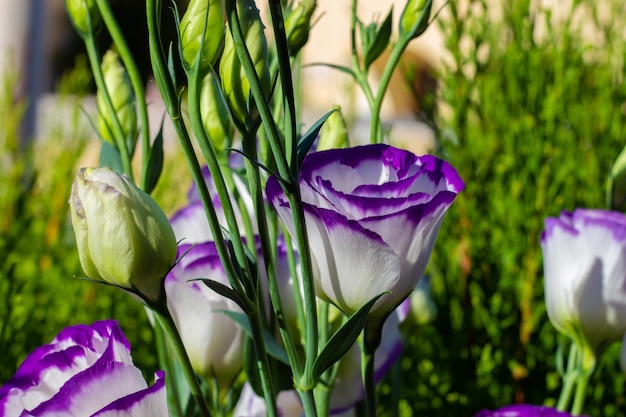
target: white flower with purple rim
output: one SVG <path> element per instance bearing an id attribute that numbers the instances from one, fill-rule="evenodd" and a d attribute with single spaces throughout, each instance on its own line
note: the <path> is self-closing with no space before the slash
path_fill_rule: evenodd
<path id="1" fill-rule="evenodd" d="M 216 378 L 221 386 L 228 386 L 243 368 L 243 350 L 245 335 L 243 330 L 235 321 L 220 310 L 243 312 L 235 302 L 216 293 L 200 281 L 191 281 L 203 277 L 230 286 L 213 241 L 193 245 L 179 245 L 179 257 L 185 254 L 167 276 L 165 282 L 165 289 L 167 296 L 168 308 L 173 318 L 193 367 L 195 371 L 209 379 Z"/>
<path id="2" fill-rule="evenodd" d="M 558 330 L 571 338 L 594 355 L 601 353 L 608 345 L 623 338 L 626 332 L 626 216 L 620 213 L 602 210 L 588 209 L 577 209 L 573 212 L 563 211 L 558 218 L 550 217 L 545 220 L 545 229 L 541 237 L 544 260 L 545 294 L 548 315 L 552 323 Z M 624 362 L 624 351 L 622 357 Z"/>
<path id="3" fill-rule="evenodd" d="M 387 292 L 374 306 L 371 314 L 381 318 L 394 308 L 413 290 L 425 269 L 444 215 L 464 185 L 456 170 L 446 162 L 430 155 L 417 156 L 409 152 L 384 145 L 370 145 L 353 148 L 330 150 L 309 154 L 302 163 L 300 186 L 305 213 L 311 253 L 314 259 L 316 292 L 319 297 L 331 302 L 348 314 L 352 314 L 374 297 Z M 291 233 L 295 232 L 289 204 L 276 179 L 269 178 L 266 190 L 268 198 Z"/>
<path id="4" fill-rule="evenodd" d="M 28 355 L 12 379 L 0 388 L 0 415 L 9 417 L 26 415 L 31 416 L 94 416 L 102 417 L 141 416 L 152 417 L 169 416 L 167 406 L 164 373 L 160 371 L 156 373 L 156 381 L 152 386 L 148 386 L 140 370 L 133 365 L 130 353 L 130 345 L 116 322 L 112 320 L 98 321 L 91 326 L 79 325 L 68 327 L 61 331 L 51 343 L 40 347 Z"/>

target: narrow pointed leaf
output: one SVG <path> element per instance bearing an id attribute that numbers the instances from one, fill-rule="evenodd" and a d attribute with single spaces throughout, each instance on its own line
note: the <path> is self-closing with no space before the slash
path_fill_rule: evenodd
<path id="1" fill-rule="evenodd" d="M 303 135 L 299 141 L 297 146 L 297 150 L 298 162 L 301 164 L 304 158 L 309 151 L 313 143 L 317 137 L 323 125 L 326 121 L 330 115 L 337 110 L 333 109 L 326 113 L 311 126 L 307 132 Z"/>
<path id="2" fill-rule="evenodd" d="M 202 278 L 196 280 L 201 281 L 208 287 L 219 294 L 235 302 L 242 310 L 246 311 L 246 303 L 244 299 L 235 291 L 231 288 L 217 281 L 212 280 L 210 279 Z M 190 281 L 196 281 L 195 279 Z"/>
<path id="3" fill-rule="evenodd" d="M 364 305 L 347 320 L 344 324 L 331 338 L 324 347 L 316 359 L 313 365 L 313 376 L 314 380 L 318 380 L 322 373 L 328 369 L 337 362 L 351 349 L 365 325 L 370 311 L 377 300 L 384 294 L 380 294 Z"/>
<path id="4" fill-rule="evenodd" d="M 160 128 L 151 147 L 147 167 L 146 181 L 144 191 L 149 194 L 153 191 L 159 179 L 162 172 L 164 159 L 163 150 L 163 119 Z"/>

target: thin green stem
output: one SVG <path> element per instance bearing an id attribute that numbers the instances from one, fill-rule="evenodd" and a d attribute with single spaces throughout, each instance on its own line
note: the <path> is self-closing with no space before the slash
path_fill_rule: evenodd
<path id="1" fill-rule="evenodd" d="M 181 366 L 184 375 L 188 383 L 192 395 L 198 406 L 203 417 L 211 417 L 211 413 L 208 405 L 203 395 L 198 378 L 196 376 L 179 334 L 172 318 L 167 308 L 159 308 L 160 311 L 154 310 L 157 320 L 161 326 L 165 335 L 170 342 L 172 348 Z"/>
<path id="2" fill-rule="evenodd" d="M 142 158 L 141 187 L 144 190 L 147 186 L 147 171 L 150 149 L 150 140 L 149 123 L 144 85 L 140 74 L 127 43 L 111 10 L 107 0 L 96 0 L 101 15 L 127 71 L 134 92 L 140 120 L 141 128 Z M 132 132 L 133 136 L 136 133 Z"/>
<path id="3" fill-rule="evenodd" d="M 291 66 L 288 43 L 285 31 L 282 9 L 280 2 L 274 1 L 269 1 L 269 5 L 272 21 L 273 29 L 277 52 L 280 79 L 281 83 L 282 91 L 286 106 L 284 106 L 285 129 L 284 129 L 286 153 L 289 164 L 292 170 L 297 169 L 297 137 L 297 116 Z"/>
<path id="4" fill-rule="evenodd" d="M 393 47 L 392 51 L 381 76 L 373 105 L 374 106 L 370 106 L 371 115 L 370 124 L 370 143 L 383 143 L 383 136 L 380 117 L 380 113 L 382 106 L 384 97 L 393 73 L 404 51 L 411 40 L 410 36 L 401 36 L 398 41 Z"/>
<path id="5" fill-rule="evenodd" d="M 363 331 L 361 361 L 361 370 L 365 396 L 365 404 L 368 417 L 375 417 L 377 414 L 376 406 L 375 365 L 375 352 L 380 344 L 381 339 L 382 323 L 374 328 L 367 326 Z"/>
<path id="6" fill-rule="evenodd" d="M 128 148 L 125 142 L 123 130 L 115 111 L 113 103 L 105 82 L 101 66 L 100 54 L 93 36 L 86 36 L 84 39 L 88 56 L 91 66 L 94 78 L 98 92 L 102 94 L 107 112 L 112 116 L 112 127 L 116 146 L 120 154 L 124 172 L 133 182 L 133 175 L 131 161 L 131 156 Z"/>
<path id="7" fill-rule="evenodd" d="M 577 384 L 572 407 L 571 414 L 575 416 L 581 414 L 584 406 L 587 384 L 588 386 L 589 379 L 595 368 L 595 364 L 596 360 L 594 354 L 589 349 L 579 348 L 580 349 L 577 362 L 577 367 L 579 371 L 577 374 Z"/>
<path id="8" fill-rule="evenodd" d="M 173 417 L 183 417 L 183 413 L 179 395 L 176 377 L 175 367 L 166 345 L 164 332 L 159 321 L 156 321 L 154 327 L 157 354 L 160 367 L 165 370 L 166 374 L 167 397 L 168 399 L 169 410 Z"/>
<path id="9" fill-rule="evenodd" d="M 171 120 L 191 171 L 193 179 L 196 184 L 211 228 L 218 253 L 226 274 L 234 290 L 243 295 L 240 282 L 236 278 L 236 274 L 225 243 L 221 233 L 221 228 L 201 169 L 180 111 L 178 96 L 172 80 L 169 75 L 159 35 L 161 0 L 146 0 L 146 8 L 148 25 L 150 56 L 155 78 Z"/>
<path id="10" fill-rule="evenodd" d="M 563 377 L 563 384 L 557 405 L 557 410 L 562 411 L 566 411 L 570 402 L 576 380 L 576 365 L 578 352 L 577 351 L 577 345 L 573 342 L 570 347 L 570 351 L 568 357 L 568 361 L 567 368 Z"/>
<path id="11" fill-rule="evenodd" d="M 221 203 L 231 237 L 231 241 L 238 264 L 249 278 L 251 277 L 242 239 L 239 231 L 239 227 L 230 197 L 228 188 L 225 182 L 216 153 L 204 128 L 200 108 L 200 103 L 201 85 L 202 81 L 197 73 L 188 74 L 188 81 L 189 93 L 188 91 L 189 112 L 192 128 L 203 155 L 205 159 Z M 215 236 L 221 236 L 221 231 L 210 228 Z M 235 290 L 235 284 L 231 282 Z"/>

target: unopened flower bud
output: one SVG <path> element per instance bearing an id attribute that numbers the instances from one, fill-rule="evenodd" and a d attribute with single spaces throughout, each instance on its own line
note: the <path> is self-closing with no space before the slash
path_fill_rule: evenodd
<path id="1" fill-rule="evenodd" d="M 65 0 L 65 5 L 69 18 L 79 35 L 84 38 L 97 32 L 101 24 L 101 17 L 94 0 Z"/>
<path id="2" fill-rule="evenodd" d="M 308 41 L 311 24 L 311 18 L 316 6 L 316 0 L 302 0 L 297 6 L 288 13 L 285 19 L 285 28 L 290 55 L 295 56 Z"/>
<path id="3" fill-rule="evenodd" d="M 177 250 L 177 242 L 171 226 L 165 214 L 152 198 L 132 183 L 127 177 L 106 167 L 101 168 L 82 168 L 74 181 L 69 202 L 80 262 L 87 277 L 125 288 L 140 294 L 150 300 L 155 302 L 161 296 L 162 280 L 174 262 Z"/>
<path id="4" fill-rule="evenodd" d="M 233 115 L 241 121 L 245 120 L 248 112 L 248 104 L 250 97 L 250 84 L 236 52 L 235 46 L 231 34 L 226 37 L 224 49 L 219 68 L 223 92 Z M 268 61 L 268 48 L 263 25 L 257 8 L 253 0 L 245 0 L 237 3 L 239 14 L 239 19 L 246 45 L 254 65 L 255 71 L 259 78 L 264 91 L 268 93 L 270 85 L 270 79 Z"/>
<path id="5" fill-rule="evenodd" d="M 98 130 L 102 139 L 114 145 L 116 144 L 113 126 L 117 117 L 122 129 L 124 143 L 129 143 L 131 149 L 134 146 L 136 138 L 137 122 L 134 93 L 127 73 L 120 61 L 117 54 L 114 50 L 110 50 L 104 55 L 101 67 L 104 78 L 105 85 L 114 108 L 115 114 L 111 114 L 106 103 L 105 92 L 98 90 L 97 95 L 98 117 Z"/>
<path id="6" fill-rule="evenodd" d="M 224 20 L 221 0 L 191 0 L 183 17 L 180 23 L 180 39 L 182 51 L 182 57 L 183 65 L 187 71 L 192 70 L 198 60 L 198 70 L 201 75 L 205 74 L 216 59 L 224 39 Z"/>
<path id="7" fill-rule="evenodd" d="M 222 151 L 232 145 L 233 127 L 227 105 L 222 97 L 219 83 L 212 73 L 208 73 L 203 80 L 200 98 L 200 108 L 203 125 L 205 130 L 214 146 L 218 151 Z"/>
<path id="8" fill-rule="evenodd" d="M 349 147 L 349 140 L 347 127 L 339 106 L 335 106 L 336 111 L 331 114 L 326 121 L 320 131 L 319 140 L 317 148 L 318 151 L 330 149 L 345 148 Z"/>
<path id="9" fill-rule="evenodd" d="M 403 36 L 409 35 L 413 39 L 421 35 L 425 31 L 428 26 L 432 4 L 432 0 L 409 0 L 402 13 L 400 20 L 400 35 Z"/>

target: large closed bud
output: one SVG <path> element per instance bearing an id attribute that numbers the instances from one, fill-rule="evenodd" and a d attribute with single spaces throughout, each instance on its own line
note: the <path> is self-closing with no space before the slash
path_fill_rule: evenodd
<path id="1" fill-rule="evenodd" d="M 191 0 L 183 17 L 180 23 L 180 40 L 181 44 L 183 65 L 187 71 L 192 70 L 198 61 L 198 70 L 200 75 L 204 75 L 215 61 L 218 55 L 224 39 L 224 20 L 221 0 Z"/>
<path id="2" fill-rule="evenodd" d="M 137 121 L 134 92 L 128 75 L 124 67 L 119 60 L 117 52 L 113 50 L 108 50 L 104 56 L 101 66 L 107 91 L 111 100 L 115 114 L 111 114 L 106 103 L 106 92 L 98 90 L 97 95 L 98 117 L 98 131 L 102 139 L 114 145 L 118 142 L 115 139 L 113 126 L 115 122 L 115 117 L 119 121 L 122 131 L 124 143 L 128 143 L 129 148 L 133 149 L 136 139 Z"/>
<path id="3" fill-rule="evenodd" d="M 239 60 L 229 27 L 225 43 L 223 55 L 220 62 L 219 71 L 222 82 L 222 90 L 233 115 L 240 121 L 244 121 L 249 110 L 252 114 L 253 109 L 248 109 L 248 104 L 250 97 L 250 83 Z M 260 17 L 259 11 L 253 0 L 244 0 L 237 3 L 239 19 L 245 41 L 246 47 L 251 57 L 257 75 L 265 92 L 269 92 L 270 82 L 270 77 L 268 65 L 268 49 L 267 42 L 264 32 L 264 26 Z"/>
<path id="4" fill-rule="evenodd" d="M 89 278 L 115 285 L 132 291 L 151 301 L 157 301 L 161 295 L 162 281 L 174 262 L 177 250 L 177 244 L 173 230 L 165 214 L 151 197 L 136 186 L 125 176 L 118 173 L 107 167 L 101 168 L 82 168 L 74 181 L 69 202 L 80 262 L 86 274 Z"/>

